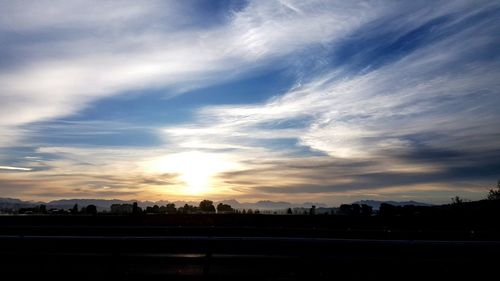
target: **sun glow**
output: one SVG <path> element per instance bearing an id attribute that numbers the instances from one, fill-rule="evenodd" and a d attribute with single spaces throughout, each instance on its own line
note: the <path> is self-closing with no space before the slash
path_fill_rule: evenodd
<path id="1" fill-rule="evenodd" d="M 156 158 L 148 162 L 147 165 L 149 171 L 159 173 L 178 173 L 180 178 L 184 183 L 183 193 L 191 195 L 197 195 L 210 193 L 213 186 L 213 177 L 218 173 L 232 169 L 236 167 L 235 163 L 220 155 L 195 151 L 190 152 L 178 153 Z"/>

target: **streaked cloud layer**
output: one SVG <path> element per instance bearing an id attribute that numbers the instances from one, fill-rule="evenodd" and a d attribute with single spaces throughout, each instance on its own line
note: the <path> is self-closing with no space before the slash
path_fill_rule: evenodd
<path id="1" fill-rule="evenodd" d="M 411 199 L 444 203 L 455 195 L 479 199 L 500 175 L 500 113 L 497 108 L 500 103 L 500 5 L 494 1 L 420 1 L 416 3 L 386 1 L 97 1 L 0 1 L 0 195 L 33 199 L 87 197 L 172 200 L 193 197 L 319 201 L 335 204 L 366 198 Z"/>

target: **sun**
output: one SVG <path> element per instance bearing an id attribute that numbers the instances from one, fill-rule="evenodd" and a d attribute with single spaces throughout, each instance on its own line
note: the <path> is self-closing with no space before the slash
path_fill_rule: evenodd
<path id="1" fill-rule="evenodd" d="M 187 153 L 181 153 L 173 156 L 171 159 L 175 164 L 176 172 L 180 173 L 180 178 L 186 183 L 186 193 L 199 194 L 206 193 L 210 187 L 212 177 L 220 170 L 223 163 L 213 155 L 199 152 L 189 152 Z"/>
<path id="2" fill-rule="evenodd" d="M 210 193 L 212 190 L 214 176 L 218 173 L 228 170 L 234 167 L 234 163 L 222 156 L 214 153 L 208 153 L 196 151 L 191 151 L 189 152 L 182 152 L 156 158 L 147 162 L 148 170 L 153 172 L 168 173 L 177 173 L 184 184 L 183 193 L 190 195 L 198 195 Z"/>

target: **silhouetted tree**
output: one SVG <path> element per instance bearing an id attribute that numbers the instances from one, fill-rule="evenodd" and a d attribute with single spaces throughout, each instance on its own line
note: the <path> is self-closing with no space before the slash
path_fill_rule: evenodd
<path id="1" fill-rule="evenodd" d="M 397 207 L 393 205 L 386 203 L 382 203 L 380 206 L 379 210 L 379 214 L 383 216 L 391 216 L 396 215 L 397 211 Z"/>
<path id="2" fill-rule="evenodd" d="M 175 204 L 171 204 L 170 203 L 164 206 L 160 206 L 159 209 L 159 213 L 164 214 L 172 213 L 176 213 L 177 211 L 175 207 Z M 172 205 L 173 205 L 173 209 L 171 209 Z"/>
<path id="3" fill-rule="evenodd" d="M 19 209 L 19 213 L 24 214 L 42 214 L 47 213 L 46 206 L 42 204 L 31 208 L 21 208 Z"/>
<path id="4" fill-rule="evenodd" d="M 312 206 L 311 207 L 309 214 L 311 215 L 315 215 L 316 211 L 316 206 L 314 205 Z"/>
<path id="5" fill-rule="evenodd" d="M 178 212 L 186 214 L 195 213 L 199 212 L 199 208 L 196 207 L 191 205 L 186 204 L 182 207 L 178 208 Z"/>
<path id="6" fill-rule="evenodd" d="M 142 210 L 138 207 L 138 203 L 136 202 L 133 203 L 132 212 L 133 214 L 137 214 L 141 213 Z"/>
<path id="7" fill-rule="evenodd" d="M 371 216 L 373 211 L 372 207 L 368 205 L 364 204 L 362 204 L 361 207 L 361 215 L 367 216 Z"/>
<path id="8" fill-rule="evenodd" d="M 47 212 L 47 210 L 46 205 L 42 204 L 39 206 L 39 213 L 44 214 L 48 213 Z"/>
<path id="9" fill-rule="evenodd" d="M 167 210 L 166 206 L 159 206 L 159 213 L 164 214 L 168 213 L 167 212 Z"/>
<path id="10" fill-rule="evenodd" d="M 178 211 L 185 214 L 189 212 L 189 206 L 190 205 L 186 204 L 184 206 L 179 208 Z"/>
<path id="11" fill-rule="evenodd" d="M 210 213 L 215 213 L 216 210 L 213 204 L 213 201 L 208 200 L 204 200 L 200 202 L 199 207 L 199 208 L 201 212 Z"/>
<path id="12" fill-rule="evenodd" d="M 153 208 L 153 213 L 160 213 L 160 209 L 158 205 L 154 205 Z"/>
<path id="13" fill-rule="evenodd" d="M 496 189 L 490 189 L 490 190 L 487 197 L 488 200 L 500 200 L 500 179 L 497 183 Z"/>
<path id="14" fill-rule="evenodd" d="M 74 204 L 73 208 L 71 209 L 71 213 L 74 214 L 78 214 L 78 204 Z"/>
<path id="15" fill-rule="evenodd" d="M 452 205 L 459 205 L 463 203 L 463 199 L 462 199 L 458 196 L 456 196 L 452 198 Z"/>
<path id="16" fill-rule="evenodd" d="M 87 214 L 97 215 L 95 214 L 97 214 L 97 208 L 96 206 L 91 204 L 92 205 L 88 205 L 85 210 Z"/>
<path id="17" fill-rule="evenodd" d="M 231 206 L 227 204 L 219 203 L 217 206 L 217 213 L 233 213 L 234 211 L 234 210 Z"/>
<path id="18" fill-rule="evenodd" d="M 291 208 L 288 208 L 287 211 L 288 216 L 289 215 L 293 214 L 293 212 Z"/>
<path id="19" fill-rule="evenodd" d="M 247 212 L 247 214 L 253 214 L 254 213 L 252 209 L 248 209 Z"/>
<path id="20" fill-rule="evenodd" d="M 161 210 L 159 206 L 157 205 L 152 206 L 154 207 L 148 206 L 146 207 L 145 212 L 148 214 L 157 214 L 161 213 Z"/>
<path id="21" fill-rule="evenodd" d="M 173 214 L 177 212 L 177 210 L 174 203 L 170 203 L 166 205 L 166 213 L 171 214 Z"/>

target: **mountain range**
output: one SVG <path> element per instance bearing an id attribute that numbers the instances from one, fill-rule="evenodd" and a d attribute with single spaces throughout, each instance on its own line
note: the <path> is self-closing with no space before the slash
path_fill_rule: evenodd
<path id="1" fill-rule="evenodd" d="M 370 206 L 375 210 L 379 210 L 381 203 L 386 203 L 395 206 L 404 206 L 408 205 L 419 206 L 432 206 L 433 204 L 419 202 L 413 201 L 387 201 L 367 200 L 361 200 L 359 201 L 354 202 L 351 204 L 364 204 Z"/>

